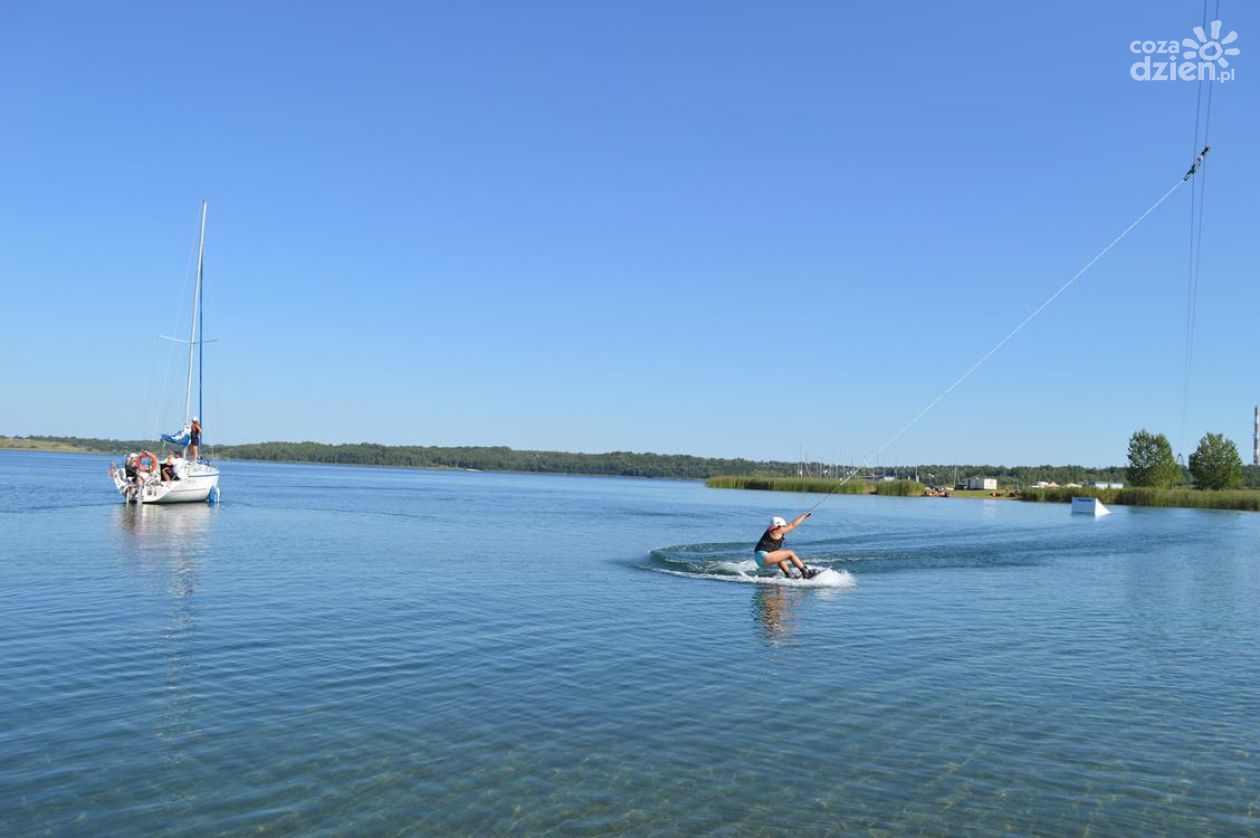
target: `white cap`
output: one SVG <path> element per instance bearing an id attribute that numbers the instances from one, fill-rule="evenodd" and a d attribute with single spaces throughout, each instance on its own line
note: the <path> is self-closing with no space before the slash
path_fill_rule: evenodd
<path id="1" fill-rule="evenodd" d="M 771 528 L 783 527 L 787 525 L 787 522 L 783 518 L 778 516 L 774 516 L 771 520 Z"/>
<path id="2" fill-rule="evenodd" d="M 196 422 L 200 420 L 197 419 L 199 418 L 195 416 L 191 419 L 192 422 Z"/>

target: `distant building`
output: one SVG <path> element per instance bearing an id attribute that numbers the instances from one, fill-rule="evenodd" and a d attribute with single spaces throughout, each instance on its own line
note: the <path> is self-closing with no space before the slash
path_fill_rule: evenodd
<path id="1" fill-rule="evenodd" d="M 1051 481 L 1039 481 L 1034 484 L 1036 488 L 1059 488 L 1059 484 L 1055 482 Z"/>
<path id="2" fill-rule="evenodd" d="M 966 488 L 969 490 L 982 490 L 991 491 L 997 489 L 997 480 L 994 478 L 972 477 L 967 479 Z"/>

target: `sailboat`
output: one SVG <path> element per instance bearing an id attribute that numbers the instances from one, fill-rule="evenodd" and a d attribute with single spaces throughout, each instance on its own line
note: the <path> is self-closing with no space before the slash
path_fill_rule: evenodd
<path id="1" fill-rule="evenodd" d="M 203 338 L 202 331 L 203 308 L 202 303 L 205 231 L 207 202 L 203 201 L 201 207 L 196 280 L 194 293 L 191 332 L 189 339 L 166 338 L 189 346 L 188 371 L 183 414 L 185 421 L 184 430 L 177 436 L 162 435 L 164 442 L 185 446 L 184 453 L 173 455 L 164 463 L 153 453 L 145 451 L 129 454 L 121 468 L 111 462 L 110 475 L 117 489 L 127 503 L 154 504 L 218 501 L 220 472 L 203 457 L 199 443 L 201 420 L 204 416 L 202 401 Z M 198 384 L 198 411 L 195 415 L 190 412 L 194 373 Z"/>

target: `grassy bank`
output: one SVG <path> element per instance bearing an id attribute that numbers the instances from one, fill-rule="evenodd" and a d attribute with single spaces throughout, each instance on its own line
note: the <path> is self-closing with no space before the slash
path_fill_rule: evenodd
<path id="1" fill-rule="evenodd" d="M 1120 505 L 1260 511 L 1260 490 L 1250 489 L 1223 491 L 1208 491 L 1189 488 L 1161 489 L 1143 488 L 1103 489 L 1081 487 L 1077 488 L 1027 489 L 1015 498 L 1031 502 L 1069 503 L 1074 496 L 1097 497 L 1106 504 Z M 711 488 L 796 492 L 855 494 L 874 494 L 896 496 L 922 496 L 926 487 L 914 481 L 903 480 L 888 482 L 852 481 L 842 484 L 837 480 L 814 478 L 724 475 L 707 479 L 705 485 Z M 1005 492 L 996 495 L 990 491 L 960 491 L 953 492 L 951 496 L 989 499 L 1004 496 Z"/>
<path id="2" fill-rule="evenodd" d="M 8 449 L 84 453 L 91 453 L 93 449 L 64 442 L 44 439 L 0 436 L 0 448 Z"/>
<path id="3" fill-rule="evenodd" d="M 924 486 L 914 481 L 903 480 L 874 483 L 869 481 L 855 480 L 844 482 L 835 479 L 817 478 L 724 475 L 708 478 L 705 482 L 709 488 L 818 493 L 827 494 L 874 494 L 896 496 L 916 496 L 924 494 Z"/>
<path id="4" fill-rule="evenodd" d="M 1252 511 L 1260 511 L 1260 490 L 1252 489 L 1214 491 L 1185 488 L 1160 489 L 1137 487 L 1118 489 L 1098 489 L 1090 487 L 1070 489 L 1028 489 L 1023 492 L 1022 501 L 1069 503 L 1074 496 L 1099 498 L 1104 504 L 1161 507 L 1200 508 Z"/>
<path id="5" fill-rule="evenodd" d="M 949 496 L 955 498 L 962 498 L 991 500 L 998 499 L 1002 500 L 1013 499 L 1018 499 L 1020 495 L 1019 491 L 1003 488 L 996 490 L 983 490 L 949 489 Z"/>

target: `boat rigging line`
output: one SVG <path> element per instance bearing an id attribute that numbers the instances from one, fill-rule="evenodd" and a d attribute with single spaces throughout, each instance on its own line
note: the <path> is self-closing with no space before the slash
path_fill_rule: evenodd
<path id="1" fill-rule="evenodd" d="M 1121 232 L 1087 262 L 1032 312 L 1021 321 L 915 415 L 866 458 L 862 465 L 854 466 L 844 478 L 837 483 L 836 489 L 848 482 L 860 470 L 881 454 L 922 419 L 1082 277 L 1088 271 L 1186 183 L 1194 181 L 1197 175 L 1201 175 L 1202 165 L 1210 149 L 1205 145 L 1195 158 L 1189 170 Z M 829 491 L 805 513 L 812 513 L 836 492 Z"/>

